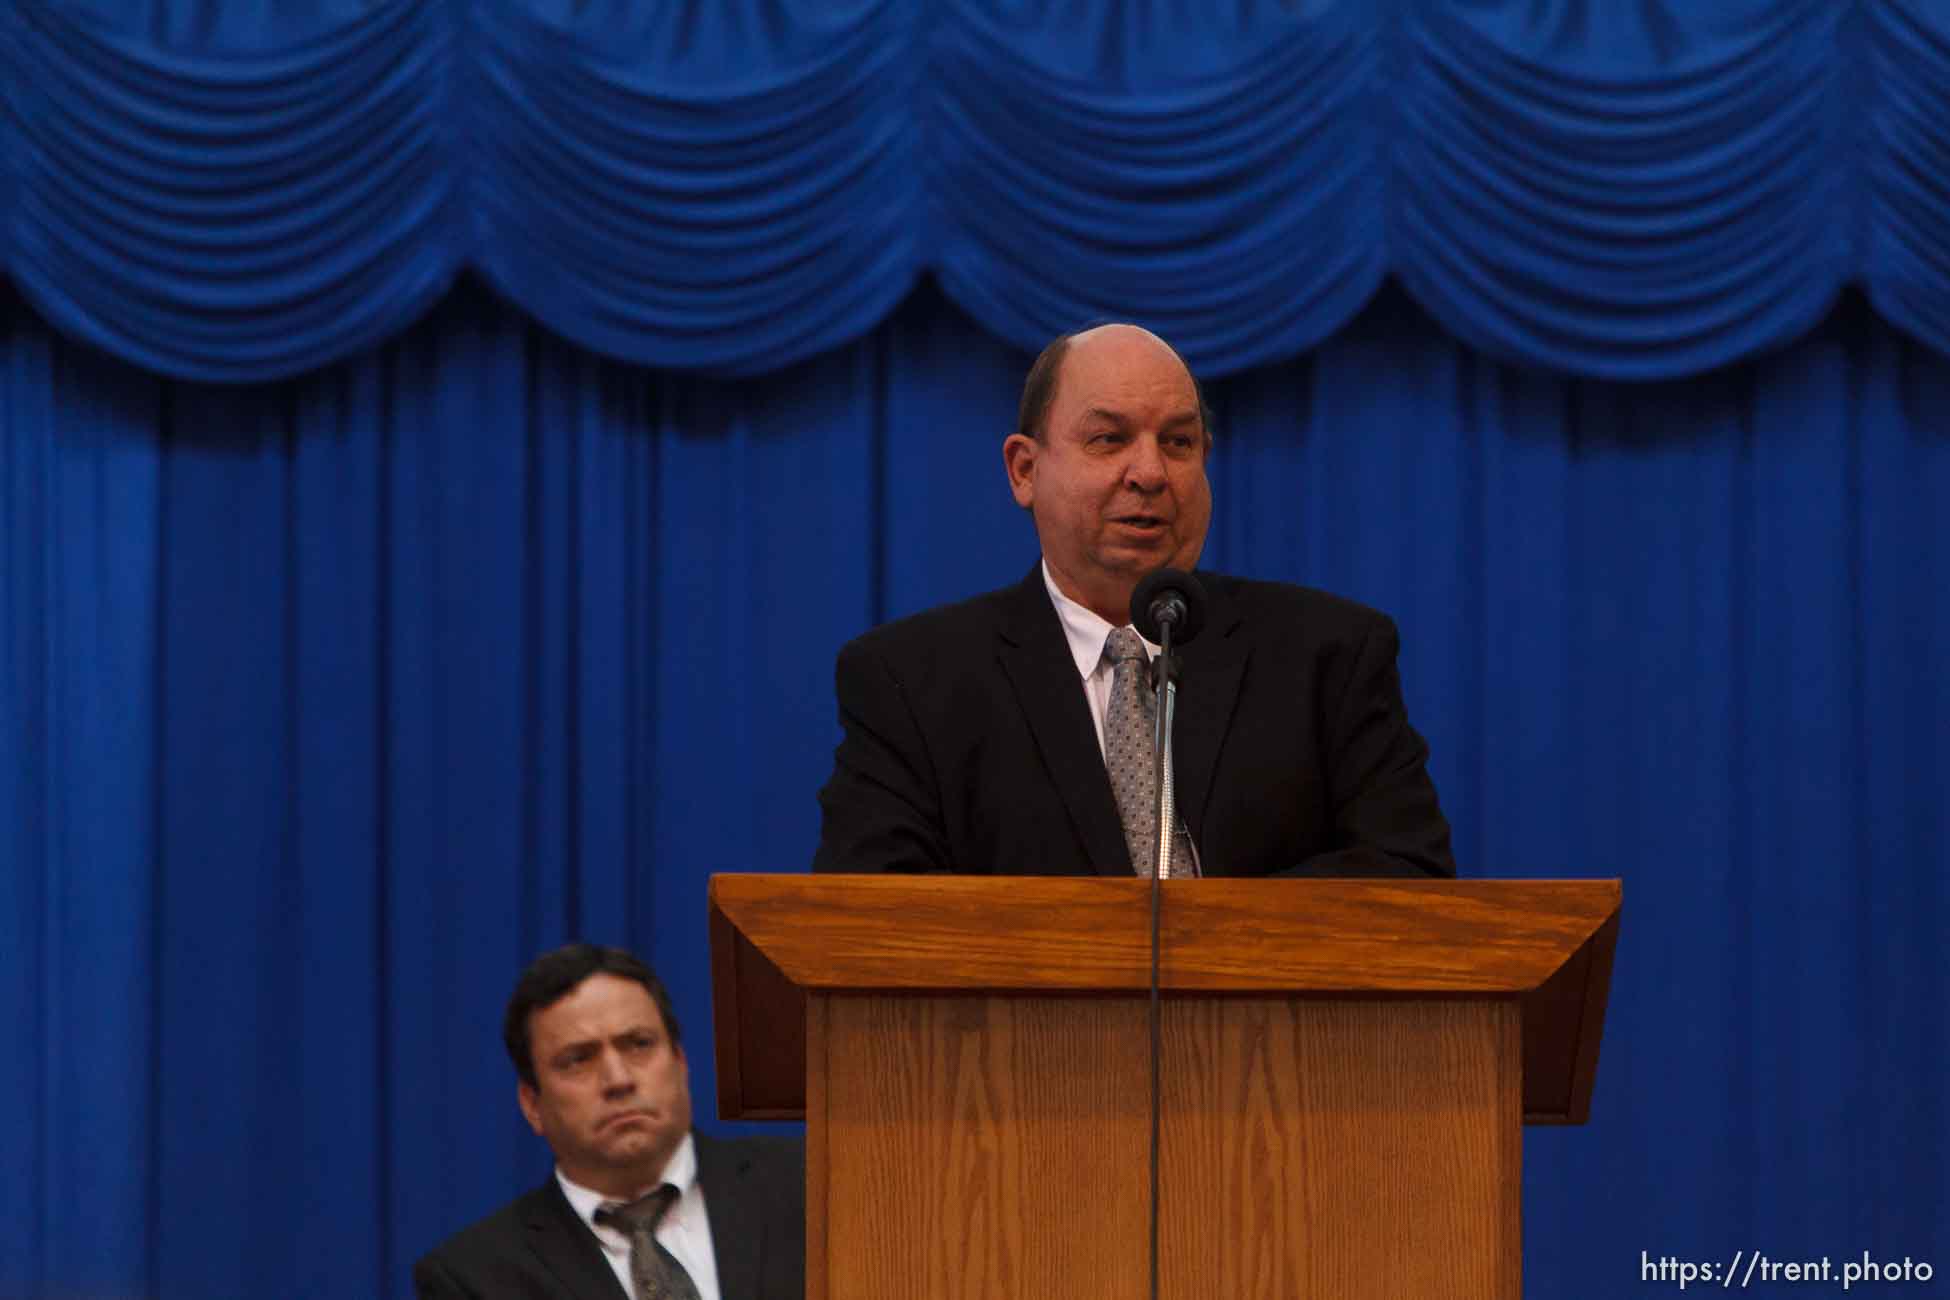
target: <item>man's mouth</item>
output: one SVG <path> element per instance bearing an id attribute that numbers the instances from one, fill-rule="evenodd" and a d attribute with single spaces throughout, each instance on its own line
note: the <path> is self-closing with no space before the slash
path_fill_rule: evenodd
<path id="1" fill-rule="evenodd" d="M 647 1111 L 637 1110 L 632 1110 L 613 1115 L 602 1121 L 601 1127 L 605 1129 L 625 1123 L 637 1121 L 648 1122 L 651 1117 Z"/>

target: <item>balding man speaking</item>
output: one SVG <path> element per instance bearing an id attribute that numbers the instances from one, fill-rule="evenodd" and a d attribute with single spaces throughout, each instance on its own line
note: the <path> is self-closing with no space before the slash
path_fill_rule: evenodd
<path id="1" fill-rule="evenodd" d="M 1209 421 L 1196 382 L 1176 352 L 1155 335 L 1131 325 L 1107 325 L 1057 339 L 1035 361 L 1024 385 L 1017 427 L 1002 443 L 1011 494 L 1033 516 L 1043 560 L 1017 585 L 885 625 L 849 643 L 838 656 L 836 687 L 844 735 L 821 799 L 824 822 L 814 870 L 1016 874 L 1149 874 L 1151 830 L 1122 778 L 1134 740 L 1151 727 L 1147 661 L 1158 650 L 1130 629 L 1130 598 L 1141 577 L 1161 567 L 1194 568 L 1210 524 Z M 1218 876 L 1454 876 L 1448 829 L 1426 769 L 1427 746 L 1407 721 L 1396 665 L 1398 634 L 1386 615 L 1317 590 L 1199 572 L 1208 599 L 1204 631 L 1183 649 L 1173 749 L 1180 828 L 1170 873 Z"/>

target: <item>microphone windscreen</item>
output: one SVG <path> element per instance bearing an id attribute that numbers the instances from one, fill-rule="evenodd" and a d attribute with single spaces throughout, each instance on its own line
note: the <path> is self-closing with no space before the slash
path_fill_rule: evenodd
<path id="1" fill-rule="evenodd" d="M 1191 572 L 1172 568 L 1162 568 L 1149 574 L 1139 582 L 1132 596 L 1130 611 L 1132 624 L 1141 635 L 1153 643 L 1162 643 L 1163 637 L 1159 616 L 1174 596 L 1182 611 L 1173 625 L 1172 644 L 1181 646 L 1192 641 L 1204 625 L 1207 599 L 1201 585 Z"/>

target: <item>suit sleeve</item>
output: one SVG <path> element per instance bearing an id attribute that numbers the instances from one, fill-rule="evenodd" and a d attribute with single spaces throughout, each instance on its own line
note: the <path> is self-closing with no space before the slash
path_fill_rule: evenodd
<path id="1" fill-rule="evenodd" d="M 473 1300 L 476 1294 L 462 1285 L 440 1261 L 436 1255 L 429 1255 L 418 1261 L 413 1272 L 413 1283 L 416 1300 Z"/>
<path id="2" fill-rule="evenodd" d="M 758 1300 L 804 1300 L 806 1264 L 806 1175 L 803 1143 L 784 1139 L 772 1148 L 767 1193 L 770 1203 L 767 1213 L 767 1258 L 763 1259 Z"/>
<path id="3" fill-rule="evenodd" d="M 836 663 L 835 686 L 843 737 L 836 751 L 833 772 L 820 793 L 822 832 L 812 866 L 813 871 L 920 872 L 949 870 L 949 856 L 938 788 L 920 728 L 915 720 L 904 686 L 889 664 L 858 641 L 843 648 Z"/>
<path id="4" fill-rule="evenodd" d="M 1450 830 L 1427 770 L 1428 746 L 1408 721 L 1397 666 L 1399 639 L 1394 621 L 1380 614 L 1354 651 L 1344 687 L 1327 704 L 1329 759 L 1335 838 L 1340 847 L 1279 874 L 1292 876 L 1453 877 L 1457 874 L 1450 844 Z"/>

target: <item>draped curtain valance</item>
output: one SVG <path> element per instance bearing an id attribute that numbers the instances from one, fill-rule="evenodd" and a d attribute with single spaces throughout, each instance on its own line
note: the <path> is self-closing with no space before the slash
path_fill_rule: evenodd
<path id="1" fill-rule="evenodd" d="M 989 332 L 1026 348 L 1095 315 L 1135 317 L 1167 333 L 1206 374 L 1233 373 L 1311 348 L 1346 323 L 1390 273 L 1453 334 L 1490 354 L 1572 373 L 1633 379 L 1685 376 L 1785 342 L 1811 325 L 1850 282 L 1906 334 L 1950 352 L 1950 4 L 1921 0 L 1368 0 L 1219 6 L 1160 0 L 686 0 L 682 3 L 419 0 L 272 6 L 205 0 L 19 0 L 0 17 L 0 259 L 19 289 L 60 329 L 163 375 L 236 382 L 285 377 L 372 347 L 424 312 L 465 269 L 577 344 L 637 363 L 745 374 L 772 370 L 862 336 L 927 272 Z"/>

